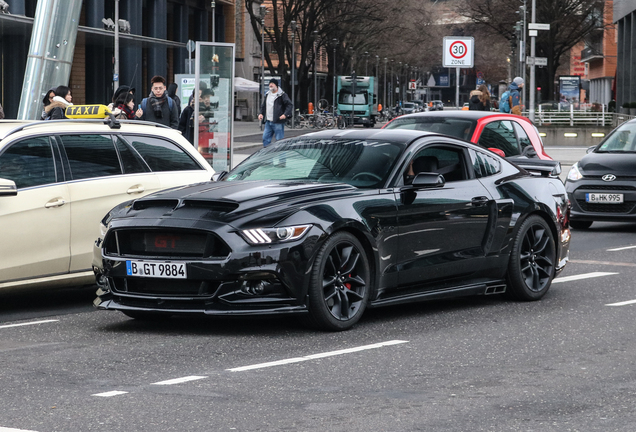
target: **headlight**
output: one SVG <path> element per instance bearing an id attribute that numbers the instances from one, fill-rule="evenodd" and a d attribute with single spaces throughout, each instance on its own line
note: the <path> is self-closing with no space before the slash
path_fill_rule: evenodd
<path id="1" fill-rule="evenodd" d="M 247 242 L 254 245 L 258 245 L 295 240 L 301 238 L 309 229 L 311 225 L 299 225 L 301 226 L 296 226 L 273 228 L 260 228 L 240 231 L 242 235 Z"/>
<path id="2" fill-rule="evenodd" d="M 571 168 L 566 179 L 572 181 L 576 181 L 582 179 L 583 177 L 578 167 L 578 163 L 575 163 Z"/>

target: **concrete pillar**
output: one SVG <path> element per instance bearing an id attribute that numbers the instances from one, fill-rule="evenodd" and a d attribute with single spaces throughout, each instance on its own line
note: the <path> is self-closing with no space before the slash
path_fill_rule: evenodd
<path id="1" fill-rule="evenodd" d="M 175 40 L 177 41 L 186 43 L 188 41 L 189 29 L 188 25 L 189 21 L 189 7 L 186 5 L 179 5 L 175 3 L 174 6 L 174 28 Z M 187 73 L 187 69 L 185 67 L 185 62 L 188 58 L 188 53 L 186 49 L 174 49 L 174 69 L 176 74 Z"/>
<path id="2" fill-rule="evenodd" d="M 45 2 L 38 2 L 35 15 L 32 32 L 17 118 L 24 120 L 32 120 L 39 119 L 41 115 L 41 104 L 44 93 L 51 87 L 61 85 L 68 85 L 76 40 L 82 3 L 82 0 L 50 0 Z"/>
<path id="3" fill-rule="evenodd" d="M 139 104 L 143 98 L 148 95 L 149 89 L 142 89 L 142 51 L 141 44 L 137 43 L 120 44 L 120 85 L 131 85 L 136 88 L 135 99 L 135 103 Z M 120 18 L 129 21 L 131 26 L 131 34 L 142 35 L 142 22 L 143 0 L 128 0 L 120 2 Z"/>
<path id="4" fill-rule="evenodd" d="M 148 36 L 159 39 L 167 39 L 167 0 L 150 0 L 146 8 L 146 12 L 148 16 Z M 163 45 L 159 46 L 152 46 L 148 48 L 147 74 L 149 86 L 150 86 L 150 80 L 153 76 L 158 75 L 163 76 L 167 81 L 171 81 L 167 75 L 167 48 Z"/>

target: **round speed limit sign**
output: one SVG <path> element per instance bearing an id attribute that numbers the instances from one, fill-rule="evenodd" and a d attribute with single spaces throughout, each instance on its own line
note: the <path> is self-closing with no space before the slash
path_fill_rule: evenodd
<path id="1" fill-rule="evenodd" d="M 443 67 L 470 68 L 474 66 L 474 39 L 471 37 L 444 37 L 443 50 Z"/>

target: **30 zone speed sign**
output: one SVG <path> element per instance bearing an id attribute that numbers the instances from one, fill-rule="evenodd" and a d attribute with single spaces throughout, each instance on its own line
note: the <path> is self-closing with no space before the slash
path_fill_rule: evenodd
<path id="1" fill-rule="evenodd" d="M 471 37 L 444 37 L 443 42 L 443 67 L 462 68 L 472 68 L 474 65 L 474 39 Z"/>

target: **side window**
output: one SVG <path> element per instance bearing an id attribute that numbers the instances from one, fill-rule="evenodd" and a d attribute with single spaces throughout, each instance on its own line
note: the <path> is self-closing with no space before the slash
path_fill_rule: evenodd
<path id="1" fill-rule="evenodd" d="M 175 144 L 169 141 L 152 137 L 134 136 L 127 136 L 126 138 L 134 148 L 144 159 L 152 171 L 156 172 L 167 171 L 201 170 L 202 169 L 196 161 L 182 149 Z"/>
<path id="2" fill-rule="evenodd" d="M 50 142 L 48 137 L 36 137 L 23 140 L 13 144 L 0 155 L 0 178 L 2 178 L 14 181 L 18 189 L 48 184 L 56 182 L 55 164 Z"/>
<path id="3" fill-rule="evenodd" d="M 116 146 L 122 163 L 123 169 L 125 174 L 140 173 L 147 172 L 149 171 L 145 164 L 138 154 L 134 151 L 119 137 L 115 137 Z"/>
<path id="4" fill-rule="evenodd" d="M 501 164 L 499 160 L 494 157 L 484 153 L 476 151 L 470 151 L 472 165 L 477 178 L 481 178 L 496 174 L 501 172 Z"/>
<path id="5" fill-rule="evenodd" d="M 468 177 L 465 168 L 463 149 L 450 146 L 428 146 L 417 152 L 408 166 L 405 175 L 405 183 L 408 183 L 409 179 L 422 172 L 428 172 L 442 174 L 447 182 L 466 180 Z"/>
<path id="6" fill-rule="evenodd" d="M 69 162 L 71 173 L 71 178 L 75 180 L 116 175 L 122 174 L 120 163 L 112 139 L 110 135 L 64 135 L 60 137 Z"/>
<path id="7" fill-rule="evenodd" d="M 502 150 L 506 156 L 515 156 L 521 154 L 513 126 L 511 121 L 493 121 L 485 126 L 479 140 L 479 144 L 486 148 L 494 148 Z"/>
<path id="8" fill-rule="evenodd" d="M 527 134 L 523 128 L 520 124 L 516 122 L 512 122 L 517 135 L 520 146 L 521 153 L 528 146 L 532 147 L 532 144 Z"/>

